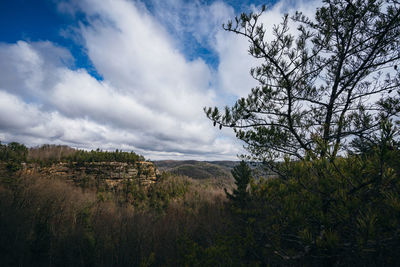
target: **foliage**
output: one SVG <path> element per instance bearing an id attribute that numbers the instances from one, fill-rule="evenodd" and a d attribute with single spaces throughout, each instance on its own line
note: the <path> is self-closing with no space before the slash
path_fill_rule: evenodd
<path id="1" fill-rule="evenodd" d="M 251 178 L 251 174 L 252 172 L 250 168 L 245 161 L 242 160 L 239 164 L 240 165 L 235 166 L 231 172 L 235 180 L 236 189 L 234 189 L 232 194 L 228 193 L 226 189 L 225 191 L 226 193 L 228 198 L 232 200 L 236 203 L 240 205 L 244 204 L 248 197 L 247 188 Z"/>
<path id="2" fill-rule="evenodd" d="M 168 171 L 170 172 L 179 175 L 183 175 L 196 179 L 204 179 L 216 177 L 229 177 L 229 172 L 225 171 L 224 169 L 217 165 L 206 163 L 200 162 L 202 163 L 192 164 L 184 164 L 176 167 Z"/>
<path id="3" fill-rule="evenodd" d="M 400 112 L 399 83 L 400 73 L 397 67 L 399 61 L 400 3 L 396 0 L 377 1 L 325 0 L 312 20 L 298 12 L 290 19 L 299 26 L 296 38 L 289 30 L 289 16 L 285 15 L 282 23 L 272 28 L 274 39 L 268 42 L 266 28 L 260 22 L 264 8 L 261 13 L 243 14 L 225 26 L 225 30 L 244 36 L 250 43 L 249 54 L 264 62 L 249 72 L 259 82 L 259 86 L 253 89 L 247 98 L 240 98 L 234 106 L 221 112 L 216 108 L 205 108 L 206 115 L 214 122 L 214 126 L 234 128 L 238 138 L 244 141 L 251 158 L 264 162 L 271 169 L 278 173 L 278 177 L 256 182 L 252 179 L 246 202 L 238 209 L 233 201 L 231 212 L 232 218 L 228 233 L 239 233 L 233 237 L 219 240 L 213 248 L 235 243 L 236 247 L 230 252 L 239 265 L 272 266 L 395 266 L 400 249 L 400 149 L 398 139 L 398 130 L 393 124 Z M 205 251 L 208 247 L 196 245 L 191 246 L 194 251 Z"/>
<path id="4" fill-rule="evenodd" d="M 118 149 L 114 152 L 98 150 L 93 150 L 89 151 L 79 150 L 73 154 L 64 158 L 67 161 L 80 163 L 91 162 L 121 162 L 134 163 L 138 161 L 145 161 L 144 157 L 137 154 L 133 152 L 127 152 L 119 151 Z"/>
<path id="5" fill-rule="evenodd" d="M 374 142 L 363 145 L 369 150 L 333 160 L 308 158 L 302 161 L 286 161 L 281 164 L 282 175 L 278 178 L 255 180 L 249 179 L 249 168 L 242 162 L 233 172 L 237 186 L 233 201 L 228 201 L 221 187 L 206 180 L 195 180 L 164 173 L 158 182 L 146 191 L 127 181 L 125 189 L 118 191 L 95 191 L 95 187 L 82 190 L 61 180 L 27 176 L 16 177 L 9 182 L 0 184 L 0 255 L 4 266 L 60 265 L 87 266 L 138 266 L 142 264 L 152 266 L 321 266 L 395 266 L 400 249 L 400 153 L 399 144 L 393 139 L 399 131 L 387 120 L 381 127 L 382 131 L 368 138 Z M 0 177 L 3 182 L 6 177 Z"/>
<path id="6" fill-rule="evenodd" d="M 339 157 L 333 161 L 326 159 L 295 161 L 285 161 L 282 166 L 285 176 L 257 181 L 251 179 L 249 194 L 244 204 L 239 209 L 233 201 L 232 218 L 225 229 L 225 236 L 219 237 L 213 245 L 208 247 L 202 246 L 187 239 L 186 251 L 201 263 L 211 260 L 225 259 L 224 253 L 228 253 L 235 260 L 233 265 L 280 266 L 396 266 L 400 245 L 400 150 L 398 145 L 393 146 L 394 142 L 387 137 L 394 131 L 389 122 L 382 126 L 382 131 L 374 137 L 380 145 L 371 146 L 371 150 L 366 153 L 350 155 L 346 157 Z M 207 254 L 208 249 L 218 250 L 220 254 L 214 258 Z M 189 262 L 197 262 L 190 258 Z"/>
<path id="7" fill-rule="evenodd" d="M 312 20 L 297 12 L 291 19 L 299 25 L 297 38 L 288 29 L 289 19 L 287 14 L 280 25 L 273 27 L 274 40 L 266 41 L 266 29 L 259 22 L 263 13 L 243 14 L 225 26 L 225 30 L 244 36 L 250 41 L 249 54 L 264 61 L 261 65 L 251 70 L 251 75 L 259 82 L 246 99 L 242 98 L 221 114 L 217 108 L 204 109 L 216 126 L 233 128 L 254 159 L 266 162 L 278 172 L 278 178 L 251 180 L 251 171 L 244 161 L 232 170 L 236 185 L 232 194 L 224 194 L 220 184 L 206 180 L 196 180 L 164 173 L 159 181 L 146 190 L 130 179 L 124 180 L 122 188 L 111 191 L 92 186 L 86 176 L 78 177 L 80 189 L 64 181 L 0 172 L 0 257 L 4 266 L 294 266 L 396 266 L 400 252 L 400 150 L 397 130 L 392 122 L 400 110 L 400 101 L 398 96 L 399 78 L 398 62 L 400 3 L 396 0 L 325 0 Z M 77 151 L 58 146 L 46 146 L 27 157 L 27 148 L 16 143 L 0 146 L 0 160 L 18 165 L 25 160 L 47 164 L 58 161 L 71 162 L 74 167 L 89 162 L 107 162 L 114 161 L 134 163 L 145 159 L 132 152 Z M 221 173 L 218 167 L 209 172 L 184 166 L 183 171 L 200 175 Z"/>
<path id="8" fill-rule="evenodd" d="M 115 151 L 103 151 L 99 149 L 89 151 L 73 149 L 67 146 L 57 145 L 41 145 L 43 146 L 28 149 L 25 145 L 16 142 L 12 142 L 7 145 L 2 145 L 0 142 L 0 161 L 6 162 L 18 166 L 15 168 L 19 169 L 20 162 L 30 162 L 39 163 L 42 165 L 49 165 L 60 162 L 75 162 L 79 164 L 94 162 L 118 162 L 135 163 L 139 161 L 145 161 L 144 157 L 133 152 L 126 152 L 117 150 Z"/>
<path id="9" fill-rule="evenodd" d="M 227 179 L 232 178 L 230 172 L 230 171 L 235 164 L 236 166 L 236 162 L 224 162 L 226 161 L 218 162 L 206 161 L 184 160 L 180 161 L 167 160 L 163 161 L 156 161 L 154 162 L 157 167 L 160 171 L 166 171 L 178 175 L 186 176 L 190 178 L 197 179 L 205 179 L 214 178 Z"/>
<path id="10" fill-rule="evenodd" d="M 378 130 L 381 120 L 388 119 L 396 115 L 400 111 L 399 90 L 399 70 L 397 66 L 399 61 L 400 5 L 397 0 L 374 0 L 370 1 L 346 0 L 325 0 L 322 7 L 318 8 L 313 20 L 298 12 L 290 19 L 299 27 L 297 36 L 293 35 L 289 28 L 289 16 L 285 15 L 281 24 L 272 26 L 273 40 L 268 42 L 266 27 L 261 23 L 263 9 L 261 13 L 243 14 L 223 27 L 226 30 L 245 37 L 250 41 L 249 53 L 255 58 L 263 61 L 260 66 L 251 69 L 251 76 L 258 81 L 259 86 L 253 88 L 247 98 L 240 98 L 232 108 L 226 107 L 224 113 L 215 108 L 205 108 L 206 115 L 217 125 L 234 129 L 238 138 L 244 141 L 251 156 L 257 160 L 270 161 L 287 156 L 296 159 L 302 159 L 306 156 L 334 158 L 347 148 L 348 142 L 355 137 L 363 138 Z"/>
<path id="11" fill-rule="evenodd" d="M 0 161 L 6 162 L 6 167 L 9 171 L 14 172 L 20 169 L 21 167 L 21 163 L 26 161 L 28 150 L 25 145 L 17 143 L 18 142 L 12 142 L 8 144 L 3 146 L 0 142 Z"/>
<path id="12" fill-rule="evenodd" d="M 159 183 L 151 186 L 148 192 L 143 191 L 145 198 L 136 198 L 134 202 L 121 205 L 118 192 L 96 192 L 88 190 L 84 191 L 62 180 L 28 176 L 13 177 L 12 183 L 3 183 L 6 177 L 0 175 L 0 256 L 3 266 L 177 266 L 181 261 L 178 257 L 179 245 L 184 235 L 189 236 L 191 240 L 208 247 L 225 224 L 221 223 L 228 215 L 222 207 L 224 195 L 222 189 L 217 196 L 210 188 L 202 189 L 195 180 L 164 174 Z"/>
<path id="13" fill-rule="evenodd" d="M 286 162 L 287 179 L 274 179 L 251 185 L 256 208 L 248 219 L 254 218 L 254 235 L 259 238 L 260 246 L 269 247 L 265 252 L 264 261 L 274 259 L 278 262 L 296 263 L 319 265 L 395 265 L 400 248 L 399 209 L 400 197 L 400 173 L 398 167 L 400 160 L 400 151 L 383 148 L 375 147 L 374 152 L 368 155 L 353 155 L 346 159 L 342 158 L 337 159 L 333 162 L 323 159 L 310 161 Z"/>

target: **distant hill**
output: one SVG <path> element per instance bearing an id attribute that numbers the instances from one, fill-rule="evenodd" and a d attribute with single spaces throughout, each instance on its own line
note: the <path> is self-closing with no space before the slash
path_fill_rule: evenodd
<path id="1" fill-rule="evenodd" d="M 186 160 L 182 161 L 172 160 L 163 160 L 159 161 L 153 161 L 160 172 L 164 171 L 169 172 L 174 174 L 187 176 L 194 179 L 225 178 L 233 179 L 231 171 L 234 167 L 239 164 L 239 161 L 206 161 Z M 253 170 L 253 176 L 257 178 L 262 177 L 269 177 L 275 175 L 272 173 L 270 173 L 263 169 L 261 164 L 252 163 L 250 166 Z"/>
<path id="2" fill-rule="evenodd" d="M 230 161 L 224 162 L 220 161 L 216 162 L 212 162 L 189 160 L 185 161 L 164 160 L 160 161 L 154 161 L 155 164 L 159 171 L 164 171 L 179 175 L 183 175 L 195 179 L 223 178 L 233 178 L 230 171 L 238 162 Z"/>

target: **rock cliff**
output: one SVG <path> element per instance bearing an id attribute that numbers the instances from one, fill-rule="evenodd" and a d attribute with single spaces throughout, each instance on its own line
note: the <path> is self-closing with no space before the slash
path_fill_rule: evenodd
<path id="1" fill-rule="evenodd" d="M 50 178 L 61 178 L 78 185 L 94 185 L 104 187 L 107 189 L 115 189 L 122 185 L 123 182 L 133 182 L 141 186 L 147 187 L 156 182 L 160 174 L 152 162 L 140 161 L 134 163 L 114 162 L 95 162 L 75 163 L 77 162 L 67 163 L 61 162 L 44 167 L 37 164 L 24 164 L 20 174 L 25 175 L 38 175 Z"/>

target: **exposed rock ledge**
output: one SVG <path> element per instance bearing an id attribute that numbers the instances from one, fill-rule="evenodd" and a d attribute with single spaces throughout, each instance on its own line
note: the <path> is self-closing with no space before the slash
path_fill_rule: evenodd
<path id="1" fill-rule="evenodd" d="M 147 187 L 152 184 L 157 182 L 160 173 L 152 162 L 142 161 L 133 163 L 115 162 L 94 162 L 76 163 L 78 162 L 66 163 L 62 162 L 43 167 L 37 164 L 24 164 L 20 174 L 27 175 L 39 175 L 50 178 L 61 178 L 76 183 L 80 183 L 85 182 L 105 186 L 109 189 L 113 189 L 118 187 L 125 181 L 134 182 L 141 186 Z"/>

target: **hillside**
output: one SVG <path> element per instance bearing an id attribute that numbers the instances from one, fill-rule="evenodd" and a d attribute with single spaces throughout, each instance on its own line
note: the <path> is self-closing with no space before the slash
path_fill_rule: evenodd
<path id="1" fill-rule="evenodd" d="M 231 171 L 235 166 L 239 164 L 239 161 L 205 161 L 185 160 L 181 161 L 169 160 L 163 160 L 159 161 L 153 161 L 159 171 L 169 172 L 173 174 L 186 176 L 195 179 L 206 179 L 213 178 L 217 179 L 224 178 L 233 179 Z M 260 163 L 251 163 L 250 166 L 253 171 L 253 177 L 257 179 L 261 177 L 270 177 L 276 175 L 267 171 L 266 171 Z"/>
<path id="2" fill-rule="evenodd" d="M 222 208 L 226 205 L 225 189 L 225 179 L 192 179 L 167 173 L 159 175 L 152 162 L 144 161 L 143 157 L 134 153 L 101 151 L 82 151 L 63 146 L 47 145 L 31 149 L 22 144 L 11 143 L 6 145 L 0 144 L 0 237 L 0 266 L 182 266 L 187 265 L 180 254 L 185 252 L 187 235 L 190 239 L 208 233 L 207 238 L 214 240 L 216 235 L 224 230 L 222 220 L 229 217 L 229 213 Z M 220 170 L 213 170 L 216 174 Z"/>
<path id="3" fill-rule="evenodd" d="M 397 146 L 377 147 L 362 155 L 349 155 L 331 162 L 325 160 L 284 162 L 288 176 L 280 179 L 252 179 L 241 194 L 237 182 L 246 174 L 235 167 L 235 180 L 229 171 L 239 162 L 229 161 L 158 161 L 153 164 L 134 152 L 84 151 L 61 146 L 45 146 L 31 150 L 18 142 L 0 146 L 0 257 L 2 266 L 233 266 L 235 262 L 248 266 L 295 266 L 343 266 L 326 264 L 325 253 L 338 250 L 341 254 L 332 254 L 346 267 L 356 256 L 357 266 L 396 266 L 399 250 L 399 196 L 400 150 Z M 271 247 L 277 247 L 285 253 L 303 253 L 303 248 L 312 248 L 299 259 L 282 260 Z M 250 164 L 253 177 L 270 176 L 257 174 L 262 169 L 260 164 Z M 242 251 L 257 252 L 262 258 L 248 258 Z M 266 233 L 272 238 L 265 241 Z M 158 176 L 156 166 L 161 172 Z"/>
<path id="4" fill-rule="evenodd" d="M 221 178 L 232 178 L 230 171 L 237 163 L 232 161 L 227 161 L 224 165 L 224 162 L 215 162 L 197 161 L 191 160 L 185 161 L 181 161 L 166 160 L 162 161 L 156 161 L 154 162 L 156 166 L 160 171 L 164 171 L 179 175 L 183 175 L 195 179 Z"/>

